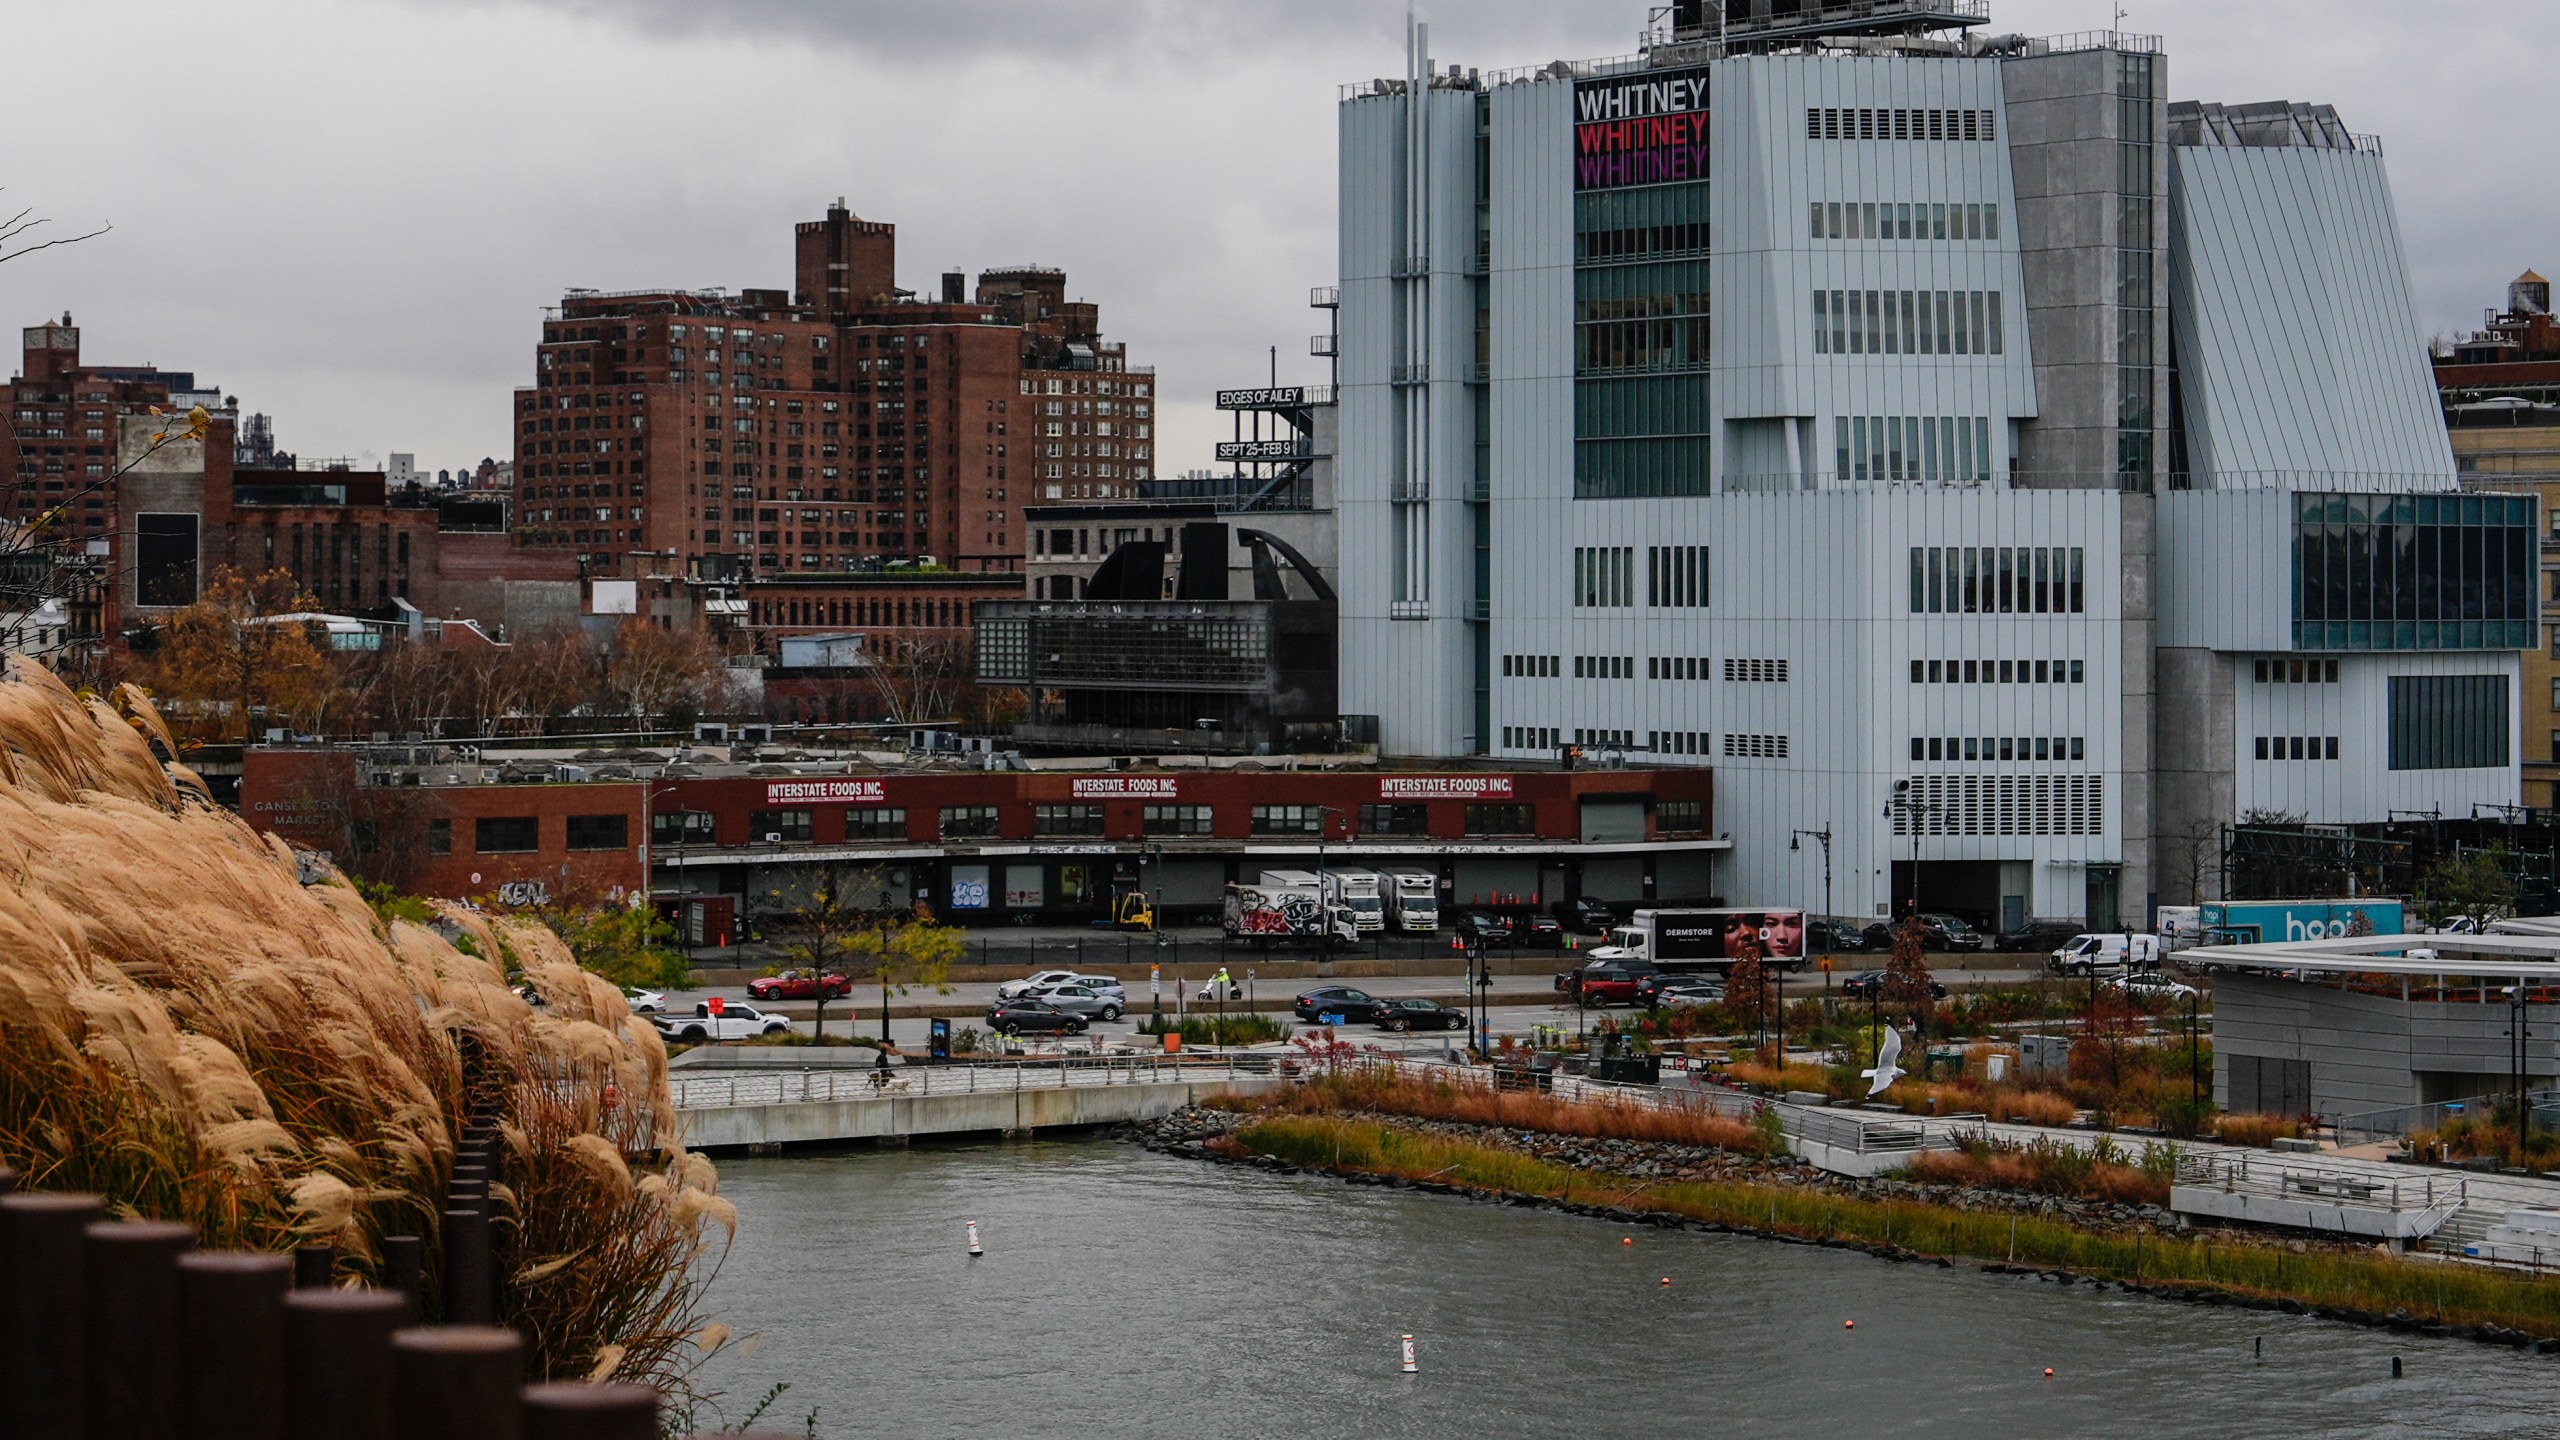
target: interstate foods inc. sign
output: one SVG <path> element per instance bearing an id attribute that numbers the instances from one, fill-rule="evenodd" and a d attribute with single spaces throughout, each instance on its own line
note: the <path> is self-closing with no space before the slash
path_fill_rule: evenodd
<path id="1" fill-rule="evenodd" d="M 1709 178 L 1708 70 L 1699 68 L 1579 81 L 1575 93 L 1575 189 L 1582 192 L 1702 180 Z"/>

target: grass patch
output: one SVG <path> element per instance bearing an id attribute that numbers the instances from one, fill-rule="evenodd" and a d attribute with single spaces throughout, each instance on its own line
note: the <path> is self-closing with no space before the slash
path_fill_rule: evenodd
<path id="1" fill-rule="evenodd" d="M 1765 1153 L 1763 1136 L 1741 1120 L 1701 1112 L 1623 1103 L 1612 1100 L 1569 1101 L 1533 1091 L 1500 1090 L 1468 1080 L 1428 1079 L 1386 1067 L 1363 1066 L 1317 1074 L 1279 1099 L 1280 1108 L 1299 1114 L 1363 1111 L 1458 1123 L 1607 1139 L 1714 1148 L 1751 1156 Z"/>
<path id="2" fill-rule="evenodd" d="M 1307 1166 L 1439 1182 L 1585 1204 L 1609 1204 L 1705 1222 L 1801 1237 L 1891 1245 L 1923 1254 L 2060 1269 L 2104 1279 L 2183 1286 L 2381 1314 L 2404 1310 L 2418 1319 L 2452 1325 L 2496 1324 L 2547 1337 L 2560 1335 L 2560 1287 L 2534 1277 L 2359 1253 L 2308 1252 L 2208 1240 L 2100 1234 L 2040 1218 L 1976 1213 L 1916 1201 L 1873 1201 L 1785 1187 L 1729 1182 L 1644 1183 L 1581 1172 L 1495 1148 L 1403 1131 L 1380 1121 L 1280 1113 L 1235 1132 L 1231 1139 L 1241 1149 Z"/>
<path id="3" fill-rule="evenodd" d="M 1237 1046 L 1288 1040 L 1294 1031 L 1290 1022 L 1259 1013 L 1241 1013 L 1222 1018 L 1215 1016 L 1192 1016 L 1179 1021 L 1163 1016 L 1152 1016 L 1137 1027 L 1137 1033 L 1144 1035 L 1179 1034 L 1186 1045 L 1216 1045 Z"/>

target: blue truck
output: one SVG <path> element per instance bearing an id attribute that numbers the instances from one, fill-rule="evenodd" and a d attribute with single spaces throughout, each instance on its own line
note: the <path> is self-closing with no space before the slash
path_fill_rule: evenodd
<path id="1" fill-rule="evenodd" d="M 2361 913 L 2373 935 L 2406 934 L 2404 904 L 2398 899 L 2364 898 L 2211 902 L 2199 906 L 2203 944 L 2283 943 L 2304 940 L 2343 938 L 2354 931 L 2356 916 Z"/>

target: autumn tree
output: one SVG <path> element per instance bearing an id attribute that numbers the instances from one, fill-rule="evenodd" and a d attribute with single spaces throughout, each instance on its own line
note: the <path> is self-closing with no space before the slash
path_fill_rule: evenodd
<path id="1" fill-rule="evenodd" d="M 881 990 L 883 1044 L 890 1043 L 889 1011 L 892 994 L 904 995 L 915 989 L 929 989 L 938 994 L 950 994 L 950 969 L 966 951 L 965 937 L 960 929 L 938 923 L 921 901 L 903 910 L 885 909 L 853 938 L 852 952 L 860 964 L 869 967 Z"/>
<path id="2" fill-rule="evenodd" d="M 769 887 L 768 896 L 780 900 L 787 894 L 797 905 L 784 924 L 785 952 L 795 966 L 821 977 L 816 999 L 815 1034 L 823 1045 L 825 1008 L 829 998 L 822 980 L 828 973 L 841 974 L 848 963 L 861 959 L 855 938 L 882 923 L 884 907 L 866 907 L 862 897 L 877 894 L 885 903 L 886 891 L 874 874 L 815 867 L 796 877 L 793 885 Z M 884 1001 L 883 1043 L 887 1042 Z"/>
<path id="3" fill-rule="evenodd" d="M 645 731 L 658 719 L 684 730 L 701 714 L 726 712 L 731 702 L 732 687 L 723 656 L 704 629 L 691 626 L 665 628 L 640 615 L 624 619 L 602 664 L 602 691 Z"/>
<path id="4" fill-rule="evenodd" d="M 226 567 L 216 572 L 198 600 L 172 615 L 159 630 L 151 688 L 182 735 L 200 741 L 244 741 L 262 719 L 299 722 L 301 729 L 318 730 L 344 703 L 346 695 L 328 655 L 314 643 L 306 623 L 283 618 L 312 608 L 316 601 L 298 590 L 293 575 L 279 568 L 251 578 Z"/>
<path id="5" fill-rule="evenodd" d="M 620 987 L 675 988 L 690 982 L 690 962 L 677 944 L 676 931 L 650 905 L 583 895 L 563 894 L 517 912 L 537 919 L 560 937 L 580 966 Z"/>
<path id="6" fill-rule="evenodd" d="M 2438 927 L 2457 917 L 2469 917 L 2482 927 L 2513 914 L 2517 903 L 2517 887 L 2508 869 L 2506 852 L 2502 848 L 2463 850 L 2440 858 L 2419 877 L 2416 911 L 2427 924 Z"/>
<path id="7" fill-rule="evenodd" d="M 1908 914 L 1894 933 L 1890 956 L 1881 989 L 1885 1002 L 1906 1009 L 1913 1019 L 1917 1036 L 1925 1042 L 1929 1020 L 1934 1007 L 1933 977 L 1926 959 L 1926 926 L 1916 912 Z"/>
<path id="8" fill-rule="evenodd" d="M 874 651 L 868 658 L 870 676 L 884 721 L 896 726 L 954 718 L 964 689 L 971 688 L 972 651 L 965 633 L 912 632 L 873 635 Z"/>
<path id="9" fill-rule="evenodd" d="M 1768 972 L 1763 963 L 1756 933 L 1739 939 L 1727 976 L 1724 1001 L 1735 1026 L 1750 1028 L 1756 1035 L 1764 1029 L 1769 1018 Z"/>

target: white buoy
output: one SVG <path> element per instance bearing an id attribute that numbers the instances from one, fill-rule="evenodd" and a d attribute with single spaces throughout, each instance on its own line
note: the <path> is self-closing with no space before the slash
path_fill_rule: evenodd
<path id="1" fill-rule="evenodd" d="M 982 1256 L 983 1252 L 979 1236 L 977 1223 L 972 1219 L 966 1222 L 967 1240 L 967 1254 L 973 1258 Z"/>
<path id="2" fill-rule="evenodd" d="M 1402 1373 L 1410 1374 L 1417 1373 L 1418 1368 L 1417 1363 L 1414 1336 L 1410 1334 L 1403 1334 L 1401 1338 L 1402 1361 L 1401 1366 Z"/>

